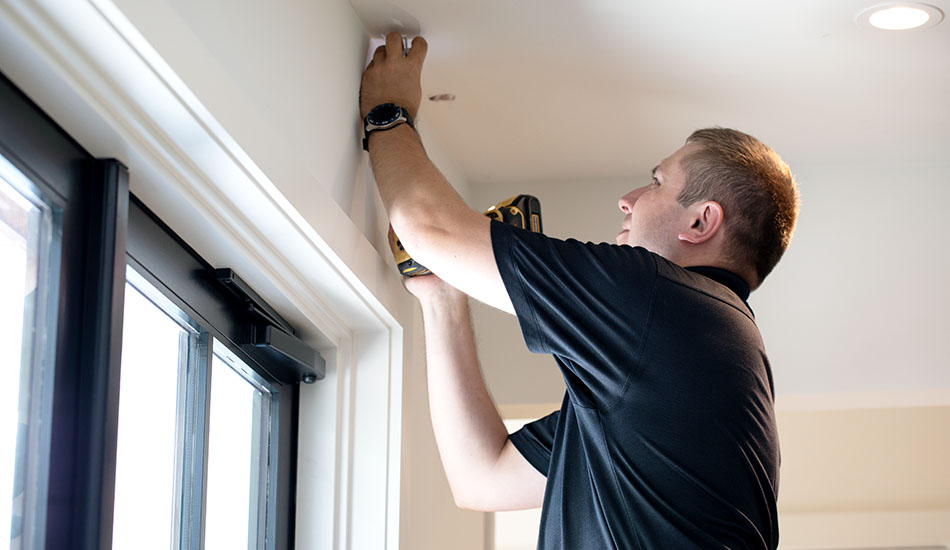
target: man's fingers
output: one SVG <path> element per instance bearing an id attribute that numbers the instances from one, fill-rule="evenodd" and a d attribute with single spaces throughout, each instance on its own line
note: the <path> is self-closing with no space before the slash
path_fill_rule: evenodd
<path id="1" fill-rule="evenodd" d="M 426 40 L 421 36 L 417 36 L 412 42 L 408 57 L 421 65 L 424 61 L 427 53 L 428 46 Z"/>
<path id="2" fill-rule="evenodd" d="M 395 58 L 402 57 L 404 52 L 403 47 L 403 38 L 401 34 L 395 31 L 387 34 L 385 45 L 379 46 L 374 54 L 373 62 L 377 60 L 382 61 L 390 57 Z M 425 38 L 418 36 L 412 40 L 408 55 L 409 58 L 420 64 L 424 61 L 427 53 L 428 45 Z"/>
<path id="3" fill-rule="evenodd" d="M 402 35 L 398 32 L 393 31 L 387 34 L 386 39 L 386 55 L 394 58 L 403 56 L 403 50 Z"/>
<path id="4" fill-rule="evenodd" d="M 374 52 L 373 58 L 371 63 L 380 62 L 384 61 L 387 55 L 386 49 L 386 45 L 379 45 Z"/>

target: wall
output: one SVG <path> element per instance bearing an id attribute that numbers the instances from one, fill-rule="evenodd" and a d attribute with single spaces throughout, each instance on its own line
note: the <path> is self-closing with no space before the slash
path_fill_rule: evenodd
<path id="1" fill-rule="evenodd" d="M 316 185 L 323 187 L 382 256 L 389 256 L 386 234 L 388 224 L 363 152 L 359 145 L 362 134 L 357 102 L 361 74 L 367 54 L 368 36 L 347 1 L 310 2 L 290 0 L 266 3 L 213 1 L 191 2 L 180 0 L 145 2 L 118 0 L 117 5 L 248 154 L 273 179 L 281 192 L 307 219 L 321 212 L 309 189 Z M 423 108 L 421 132 L 425 135 L 427 150 L 463 194 L 468 184 L 441 151 L 436 137 L 425 133 Z"/>

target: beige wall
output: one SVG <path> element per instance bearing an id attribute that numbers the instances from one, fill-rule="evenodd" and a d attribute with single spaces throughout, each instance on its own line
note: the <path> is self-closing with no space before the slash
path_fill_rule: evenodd
<path id="1" fill-rule="evenodd" d="M 778 418 L 783 461 L 779 506 L 782 549 L 906 547 L 950 544 L 950 428 L 950 406 L 926 407 L 874 408 L 827 410 L 780 410 Z"/>

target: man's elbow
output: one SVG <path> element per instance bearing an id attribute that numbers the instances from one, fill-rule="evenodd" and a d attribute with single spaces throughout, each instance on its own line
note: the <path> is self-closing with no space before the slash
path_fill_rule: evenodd
<path id="1" fill-rule="evenodd" d="M 418 262 L 430 267 L 454 254 L 462 244 L 470 240 L 472 235 L 483 218 L 469 211 L 461 214 L 456 218 L 448 218 L 444 216 L 434 216 L 421 213 L 415 218 L 404 217 L 399 220 L 399 227 L 396 218 L 392 220 L 393 228 L 406 251 Z M 471 223 L 474 217 L 475 223 Z"/>
<path id="2" fill-rule="evenodd" d="M 492 512 L 497 511 L 495 506 L 493 506 L 483 498 L 470 492 L 465 492 L 453 489 L 452 493 L 455 504 L 459 509 L 482 512 Z"/>
<path id="3" fill-rule="evenodd" d="M 390 214 L 390 222 L 394 231 L 399 238 L 402 244 L 413 256 L 435 244 L 446 230 L 440 224 L 445 223 L 438 217 L 424 211 L 409 211 Z"/>

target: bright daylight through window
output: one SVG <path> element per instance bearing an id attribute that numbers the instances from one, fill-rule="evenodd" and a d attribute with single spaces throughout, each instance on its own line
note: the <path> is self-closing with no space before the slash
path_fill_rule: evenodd
<path id="1" fill-rule="evenodd" d="M 212 340 L 213 353 L 208 378 L 208 335 L 131 267 L 127 269 L 120 393 L 113 546 L 115 550 L 163 549 L 170 547 L 192 547 L 203 530 L 205 548 L 267 548 L 268 502 L 273 503 L 275 448 L 269 443 L 276 430 L 276 398 L 268 384 L 217 340 Z M 204 494 L 203 518 L 199 511 Z M 201 454 L 207 448 L 207 460 Z"/>
<path id="2" fill-rule="evenodd" d="M 175 442 L 179 415 L 178 384 L 187 366 L 188 339 L 196 331 L 175 321 L 134 286 L 126 283 L 125 302 L 116 477 L 113 549 L 130 550 L 168 548 L 176 533 L 180 480 L 177 464 L 180 446 Z"/>
<path id="3" fill-rule="evenodd" d="M 32 186 L 25 176 L 5 159 L 0 156 L 0 257 L 3 263 L 0 276 L 0 373 L 3 377 L 3 396 L 0 400 L 0 524 L 0 540 L 10 540 L 12 548 L 39 541 L 28 539 L 30 521 L 38 521 L 36 514 L 46 506 L 39 486 L 42 482 L 42 442 L 47 424 L 38 421 L 42 416 L 49 396 L 52 371 L 50 357 L 45 357 L 48 339 L 55 338 L 55 331 L 49 330 L 45 304 L 49 294 L 49 262 L 53 233 L 51 209 L 29 191 Z"/>
<path id="4" fill-rule="evenodd" d="M 270 443 L 272 412 L 272 396 L 263 380 L 219 344 L 212 359 L 212 374 L 208 478 L 207 518 L 206 522 L 205 543 L 207 548 L 264 548 L 265 525 L 267 520 L 265 503 L 274 499 L 265 497 L 268 488 L 267 484 L 269 455 L 272 451 Z"/>

